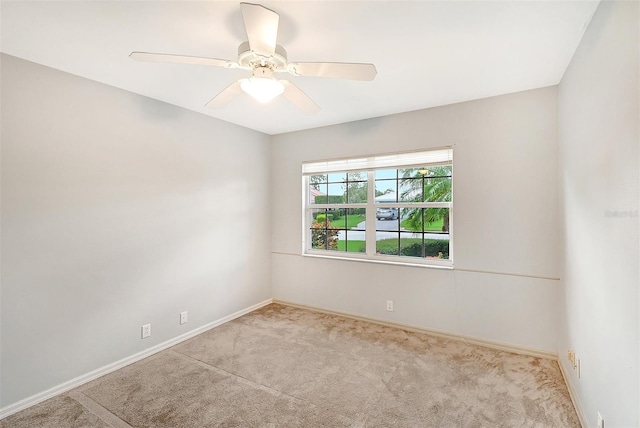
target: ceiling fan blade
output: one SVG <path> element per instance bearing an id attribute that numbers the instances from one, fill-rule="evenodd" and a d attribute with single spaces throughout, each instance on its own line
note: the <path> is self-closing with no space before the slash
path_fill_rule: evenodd
<path id="1" fill-rule="evenodd" d="M 206 107 L 216 109 L 225 107 L 231 101 L 241 92 L 241 79 L 233 83 L 226 88 L 217 95 L 204 106 Z"/>
<path id="2" fill-rule="evenodd" d="M 275 12 L 260 5 L 248 3 L 241 3 L 240 6 L 250 47 L 255 53 L 268 57 L 273 55 L 275 51 L 279 21 L 279 15 Z"/>
<path id="3" fill-rule="evenodd" d="M 303 112 L 307 114 L 312 114 L 316 113 L 320 111 L 320 107 L 300 89 L 291 82 L 284 80 L 279 81 L 284 85 L 285 88 L 284 92 L 284 96 L 293 104 Z"/>
<path id="4" fill-rule="evenodd" d="M 238 64 L 232 61 L 220 59 L 200 57 L 157 53 L 141 52 L 133 51 L 129 56 L 133 59 L 140 61 L 155 62 L 176 63 L 215 66 L 218 67 L 233 68 L 238 66 Z"/>
<path id="5" fill-rule="evenodd" d="M 307 63 L 290 63 L 287 70 L 292 74 L 298 76 L 310 76 L 369 81 L 374 79 L 377 73 L 375 65 L 367 63 L 322 63 L 311 62 Z"/>

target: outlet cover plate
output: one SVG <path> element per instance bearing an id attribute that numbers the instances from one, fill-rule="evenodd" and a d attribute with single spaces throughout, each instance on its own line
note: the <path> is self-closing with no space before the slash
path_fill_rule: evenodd
<path id="1" fill-rule="evenodd" d="M 151 334 L 151 326 L 150 324 L 146 324 L 142 326 L 141 331 L 142 335 L 142 339 L 149 337 Z"/>

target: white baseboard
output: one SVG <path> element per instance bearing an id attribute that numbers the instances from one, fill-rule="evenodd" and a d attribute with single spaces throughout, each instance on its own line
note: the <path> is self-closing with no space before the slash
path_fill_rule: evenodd
<path id="1" fill-rule="evenodd" d="M 42 392 L 26 398 L 20 401 L 0 409 L 0 419 L 1 419 L 44 401 L 62 393 L 66 392 L 119 369 L 148 357 L 211 329 L 233 320 L 267 305 L 272 303 L 274 299 L 268 299 L 195 329 L 135 354 L 75 378 Z"/>
<path id="2" fill-rule="evenodd" d="M 359 320 L 415 332 L 428 334 L 444 338 L 449 340 L 462 341 L 467 343 L 499 350 L 524 355 L 554 360 L 558 359 L 557 353 L 521 347 L 514 345 L 483 339 L 464 336 L 457 334 L 404 324 L 392 322 L 345 313 L 276 299 L 272 302 L 288 306 L 311 310 L 323 313 L 340 316 L 352 319 Z"/>
<path id="3" fill-rule="evenodd" d="M 564 367 L 561 361 L 558 361 L 558 364 L 566 385 L 569 392 L 570 397 L 575 409 L 582 427 L 587 428 L 589 427 L 583 411 L 580 402 L 571 382 L 570 378 L 566 372 Z"/>

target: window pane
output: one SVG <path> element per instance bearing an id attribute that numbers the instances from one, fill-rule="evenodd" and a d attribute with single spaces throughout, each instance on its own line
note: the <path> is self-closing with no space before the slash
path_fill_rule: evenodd
<path id="1" fill-rule="evenodd" d="M 385 180 L 381 181 L 375 180 L 375 195 L 376 193 L 375 201 L 376 203 L 397 202 L 397 197 L 396 193 L 397 185 L 397 180 Z"/>
<path id="2" fill-rule="evenodd" d="M 333 250 L 337 249 L 338 234 L 339 230 L 334 229 L 331 223 L 331 220 L 327 221 L 327 219 L 333 217 L 329 210 L 314 210 L 311 226 L 310 235 L 311 248 L 316 249 Z"/>
<path id="3" fill-rule="evenodd" d="M 312 228 L 310 232 L 311 246 L 312 249 L 317 249 L 326 250 L 326 233 L 325 229 L 314 229 Z"/>
<path id="4" fill-rule="evenodd" d="M 325 218 L 328 219 L 328 228 L 339 229 L 344 228 L 341 226 L 344 222 L 345 210 L 341 209 L 327 209 L 323 211 L 325 216 L 317 217 L 316 220 L 324 221 Z"/>
<path id="5" fill-rule="evenodd" d="M 368 193 L 368 180 L 367 173 L 363 171 L 354 171 L 347 173 L 333 173 L 326 176 L 311 176 L 311 178 L 317 177 L 312 183 L 311 179 L 309 185 L 310 203 L 323 204 L 367 203 Z M 329 181 L 326 183 L 319 181 L 325 179 Z"/>
<path id="6" fill-rule="evenodd" d="M 430 258 L 449 259 L 449 235 L 450 213 L 448 208 L 425 208 L 423 214 L 424 219 L 425 253 L 425 257 Z"/>
<path id="7" fill-rule="evenodd" d="M 376 208 L 376 231 L 400 231 L 400 210 L 397 208 Z"/>
<path id="8" fill-rule="evenodd" d="M 397 169 L 392 169 L 390 170 L 376 170 L 374 174 L 375 180 L 375 202 L 378 203 L 397 202 Z"/>
<path id="9" fill-rule="evenodd" d="M 326 203 L 327 197 L 326 198 L 327 192 L 327 183 L 314 183 L 310 181 L 309 184 L 309 203 L 312 204 Z"/>
<path id="10" fill-rule="evenodd" d="M 309 176 L 309 183 L 311 184 L 315 184 L 326 183 L 327 181 L 327 175 L 325 174 L 323 175 L 315 175 Z"/>
<path id="11" fill-rule="evenodd" d="M 365 235 L 365 227 L 366 211 L 363 207 L 356 209 L 351 209 L 339 210 L 342 216 L 333 220 L 332 225 L 334 228 L 339 229 L 338 235 L 337 248 L 340 251 L 355 252 L 366 252 Z"/>
<path id="12" fill-rule="evenodd" d="M 346 210 L 342 209 L 327 209 L 327 217 L 330 222 L 330 226 L 336 229 L 344 229 L 344 224 L 346 217 Z"/>
<path id="13" fill-rule="evenodd" d="M 423 222 L 423 218 L 424 208 L 403 208 L 401 211 L 401 228 L 406 231 L 411 231 L 422 232 L 424 229 Z"/>
<path id="14" fill-rule="evenodd" d="M 345 231 L 345 242 L 341 245 L 345 248 L 347 252 L 357 252 L 362 253 L 366 252 L 366 242 L 364 229 L 363 231 L 350 229 L 350 230 Z"/>
<path id="15" fill-rule="evenodd" d="M 366 181 L 349 181 L 346 186 L 347 200 L 348 203 L 366 203 L 367 199 L 368 185 Z"/>
<path id="16" fill-rule="evenodd" d="M 311 211 L 311 222 L 312 224 L 317 221 L 316 220 L 317 216 L 322 214 L 323 216 L 326 212 L 326 210 L 324 209 L 314 209 L 312 210 Z"/>
<path id="17" fill-rule="evenodd" d="M 326 203 L 333 204 L 340 204 L 344 203 L 344 183 L 329 183 L 328 186 L 328 202 Z"/>
<path id="18" fill-rule="evenodd" d="M 334 173 L 328 174 L 328 182 L 332 183 L 339 182 L 345 182 L 346 180 L 346 174 L 345 172 L 342 172 L 338 173 Z"/>
<path id="19" fill-rule="evenodd" d="M 383 179 L 394 179 L 394 181 L 397 177 L 397 170 L 395 169 L 390 169 L 386 170 L 376 170 L 374 175 L 376 180 Z"/>
<path id="20" fill-rule="evenodd" d="M 384 255 L 399 255 L 399 234 L 396 232 L 376 232 L 376 253 Z"/>
<path id="21" fill-rule="evenodd" d="M 439 166 L 432 166 L 427 168 L 427 172 L 424 176 L 437 177 L 451 177 L 452 175 L 452 165 L 441 165 Z"/>
<path id="22" fill-rule="evenodd" d="M 346 212 L 346 229 L 358 230 L 365 231 L 366 209 L 364 208 L 356 208 L 354 209 L 349 209 L 345 210 Z"/>
<path id="23" fill-rule="evenodd" d="M 426 171 L 425 169 L 419 168 L 408 168 L 404 169 L 399 169 L 398 171 L 398 175 L 399 179 L 416 178 L 421 178 Z"/>
<path id="24" fill-rule="evenodd" d="M 325 227 L 320 227 L 321 225 L 314 223 L 310 231 L 310 240 L 312 249 L 326 249 L 327 245 L 327 241 L 326 236 L 327 236 Z"/>
<path id="25" fill-rule="evenodd" d="M 400 255 L 407 257 L 423 257 L 423 233 L 418 233 L 402 232 L 400 235 Z"/>
<path id="26" fill-rule="evenodd" d="M 449 176 L 442 178 L 425 178 L 423 186 L 424 202 L 451 202 L 452 185 L 451 187 L 452 180 Z"/>
<path id="27" fill-rule="evenodd" d="M 422 193 L 423 182 L 423 178 L 408 178 L 400 180 L 399 185 L 400 192 L 399 193 L 399 201 L 404 202 L 422 202 L 422 198 L 423 192 Z"/>
<path id="28" fill-rule="evenodd" d="M 422 214 L 423 222 L 422 220 L 423 231 L 434 233 L 444 233 L 448 234 L 450 221 L 448 208 L 422 208 Z"/>
<path id="29" fill-rule="evenodd" d="M 405 208 L 401 210 L 401 226 L 402 230 L 407 231 L 439 233 L 448 233 L 449 227 L 449 208 Z"/>
<path id="30" fill-rule="evenodd" d="M 368 178 L 368 175 L 366 171 L 351 171 L 347 173 L 347 181 L 364 181 L 366 182 Z"/>
<path id="31" fill-rule="evenodd" d="M 402 169 L 398 170 L 399 182 L 399 200 L 402 202 L 422 202 L 423 196 L 423 176 L 421 173 L 425 171 L 425 170 L 418 168 L 411 168 L 409 169 Z"/>
<path id="32" fill-rule="evenodd" d="M 449 249 L 450 243 L 448 235 L 439 235 L 437 239 L 432 239 L 428 238 L 429 234 L 425 234 L 425 242 L 424 246 L 425 250 L 425 257 L 435 259 L 449 259 Z"/>

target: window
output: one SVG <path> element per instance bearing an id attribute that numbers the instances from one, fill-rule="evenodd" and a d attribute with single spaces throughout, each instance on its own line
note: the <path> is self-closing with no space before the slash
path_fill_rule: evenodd
<path id="1" fill-rule="evenodd" d="M 304 163 L 302 168 L 305 199 L 303 241 L 305 254 L 332 256 L 370 260 L 444 266 L 453 266 L 452 225 L 453 196 L 452 187 L 452 148 L 443 148 L 427 151 Z"/>

